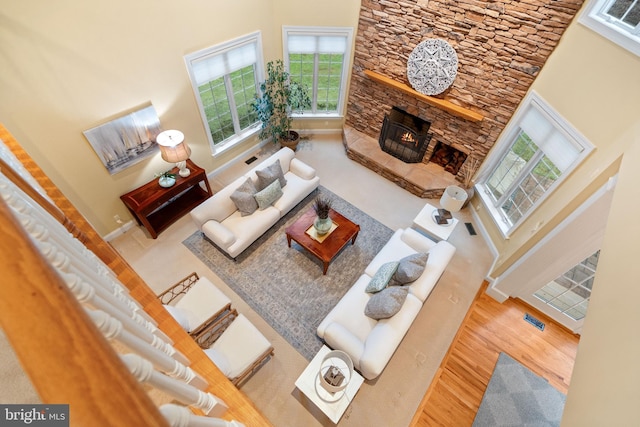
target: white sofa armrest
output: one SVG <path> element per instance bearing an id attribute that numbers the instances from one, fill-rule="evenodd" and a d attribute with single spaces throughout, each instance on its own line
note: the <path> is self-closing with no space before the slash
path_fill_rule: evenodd
<path id="1" fill-rule="evenodd" d="M 401 240 L 411 247 L 417 252 L 428 252 L 434 245 L 436 243 L 419 232 L 411 228 L 407 228 L 402 231 Z"/>
<path id="2" fill-rule="evenodd" d="M 293 173 L 302 178 L 306 180 L 312 180 L 316 175 L 315 169 L 300 160 L 294 157 L 291 161 L 289 170 Z"/>
<path id="3" fill-rule="evenodd" d="M 365 344 L 352 333 L 342 325 L 336 322 L 331 322 L 326 328 L 324 332 L 324 340 L 332 349 L 338 349 L 347 353 L 353 362 L 356 369 L 360 370 L 359 362 L 365 348 Z"/>
<path id="4" fill-rule="evenodd" d="M 213 242 L 221 248 L 225 250 L 236 241 L 236 237 L 233 232 L 224 225 L 217 221 L 214 220 L 210 220 L 203 224 L 202 228 L 202 232 Z"/>

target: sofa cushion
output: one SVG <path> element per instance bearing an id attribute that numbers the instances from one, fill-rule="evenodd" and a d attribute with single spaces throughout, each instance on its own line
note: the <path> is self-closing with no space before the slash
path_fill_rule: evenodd
<path id="1" fill-rule="evenodd" d="M 430 248 L 437 244 L 425 236 L 418 233 L 411 229 L 398 229 L 365 269 L 366 274 L 373 276 L 379 267 L 386 262 L 391 261 L 397 261 L 406 256 L 414 254 L 417 252 L 428 252 Z M 408 244 L 405 240 L 407 234 L 412 234 L 417 233 L 417 236 L 412 237 L 411 244 Z"/>
<path id="2" fill-rule="evenodd" d="M 408 288 L 400 287 L 393 287 L 391 288 L 387 288 L 372 296 L 365 307 L 365 315 L 374 319 L 384 319 L 389 318 L 396 314 L 401 308 L 408 295 Z"/>
<path id="3" fill-rule="evenodd" d="M 372 296 L 364 290 L 372 277 L 363 273 L 323 320 L 317 328 L 318 337 L 325 338 L 325 333 L 331 323 L 338 323 L 347 326 L 350 332 L 357 339 L 364 343 L 371 332 L 378 322 L 374 319 L 368 317 L 364 315 L 364 308 Z"/>
<path id="4" fill-rule="evenodd" d="M 232 193 L 230 197 L 239 211 L 240 211 L 242 216 L 250 215 L 258 209 L 258 204 L 254 196 L 258 192 L 251 178 L 246 178 L 245 182 Z"/>
<path id="5" fill-rule="evenodd" d="M 399 266 L 400 263 L 396 261 L 392 261 L 384 264 L 379 268 L 367 286 L 365 291 L 371 293 L 376 293 L 386 288 L 393 276 Z"/>
<path id="6" fill-rule="evenodd" d="M 429 255 L 428 253 L 419 252 L 415 254 L 409 255 L 403 258 L 398 262 L 398 266 L 393 275 L 390 282 L 390 285 L 403 285 L 417 280 L 422 274 L 426 266 Z"/>
<path id="7" fill-rule="evenodd" d="M 230 196 L 236 189 L 244 183 L 247 177 L 240 177 L 221 189 L 208 199 L 190 211 L 190 215 L 198 227 L 202 228 L 205 223 L 210 220 L 221 222 L 237 211 L 236 207 Z"/>
<path id="8" fill-rule="evenodd" d="M 270 206 L 263 210 L 258 210 L 250 216 L 244 217 L 237 210 L 221 224 L 224 227 L 234 236 L 234 241 L 226 246 L 222 247 L 227 254 L 233 258 L 238 255 L 262 235 L 280 219 L 280 213 L 274 206 Z M 202 230 L 210 238 L 207 225 L 206 223 Z"/>
<path id="9" fill-rule="evenodd" d="M 255 199 L 260 210 L 263 210 L 270 206 L 281 197 L 282 197 L 283 193 L 280 184 L 280 182 L 276 179 L 264 189 L 255 194 Z"/>
<path id="10" fill-rule="evenodd" d="M 256 170 L 257 180 L 257 188 L 259 191 L 264 189 L 274 181 L 278 180 L 280 184 L 280 188 L 284 188 L 287 182 L 284 176 L 284 173 L 281 166 L 280 159 L 277 160 L 265 168 L 260 170 Z"/>
<path id="11" fill-rule="evenodd" d="M 318 187 L 320 178 L 317 176 L 310 180 L 304 179 L 289 171 L 284 175 L 287 181 L 287 185 L 283 190 L 283 196 L 274 203 L 274 207 L 280 211 L 281 215 L 284 215 L 296 206 L 310 194 L 314 189 Z"/>

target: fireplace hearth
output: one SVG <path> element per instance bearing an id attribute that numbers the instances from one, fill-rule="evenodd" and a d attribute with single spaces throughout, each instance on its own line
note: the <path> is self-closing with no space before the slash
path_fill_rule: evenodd
<path id="1" fill-rule="evenodd" d="M 379 139 L 379 145 L 383 151 L 407 163 L 418 163 L 422 162 L 432 136 L 428 131 L 431 123 L 416 116 L 410 114 L 396 107 L 392 107 L 392 109 L 388 115 L 385 115 Z"/>

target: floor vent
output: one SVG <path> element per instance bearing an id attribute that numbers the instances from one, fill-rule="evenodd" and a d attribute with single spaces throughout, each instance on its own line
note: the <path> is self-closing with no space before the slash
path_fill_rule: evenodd
<path id="1" fill-rule="evenodd" d="M 252 157 L 244 161 L 248 165 L 252 163 L 257 160 L 257 157 L 256 156 L 252 156 Z"/>
<path id="2" fill-rule="evenodd" d="M 477 234 L 475 229 L 472 224 L 473 223 L 466 222 L 465 225 L 470 235 L 475 235 Z"/>
<path id="3" fill-rule="evenodd" d="M 545 326 L 543 322 L 539 320 L 527 313 L 524 317 L 524 320 L 530 323 L 542 331 L 544 330 Z"/>

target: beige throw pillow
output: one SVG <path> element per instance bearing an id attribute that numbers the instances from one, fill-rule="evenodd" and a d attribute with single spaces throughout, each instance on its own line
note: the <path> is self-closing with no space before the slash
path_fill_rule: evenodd
<path id="1" fill-rule="evenodd" d="M 389 285 L 395 286 L 408 284 L 418 279 L 422 274 L 426 266 L 428 258 L 428 253 L 417 253 L 405 257 L 400 260 L 398 267 L 390 281 Z"/>
<path id="2" fill-rule="evenodd" d="M 280 188 L 284 188 L 287 182 L 284 176 L 280 161 L 279 159 L 272 164 L 261 170 L 255 171 L 258 178 L 257 187 L 258 190 L 263 190 L 275 180 L 277 179 L 280 184 Z"/>
<path id="3" fill-rule="evenodd" d="M 389 318 L 396 314 L 402 307 L 408 295 L 408 288 L 404 287 L 388 287 L 383 290 L 373 295 L 369 300 L 365 308 L 364 314 L 369 317 L 377 320 L 382 319 Z"/>
<path id="4" fill-rule="evenodd" d="M 230 197 L 237 209 L 241 212 L 241 216 L 245 216 L 250 215 L 258 209 L 258 204 L 254 196 L 257 192 L 255 186 L 250 178 L 246 178 L 248 179 L 242 184 L 232 193 Z"/>

